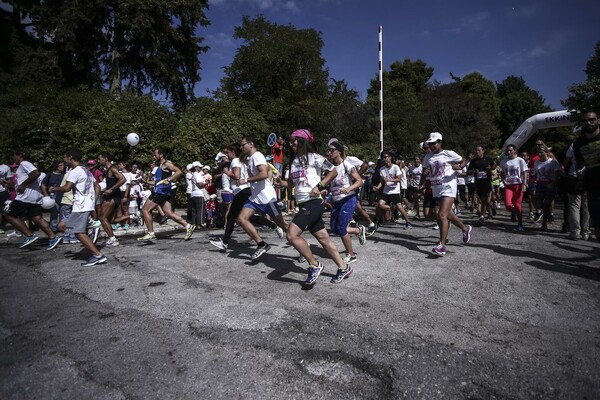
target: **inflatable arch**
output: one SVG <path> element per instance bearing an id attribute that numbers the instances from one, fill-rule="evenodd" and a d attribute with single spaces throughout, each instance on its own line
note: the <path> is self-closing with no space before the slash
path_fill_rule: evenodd
<path id="1" fill-rule="evenodd" d="M 514 144 L 518 150 L 537 130 L 542 129 L 570 126 L 574 124 L 577 112 L 574 109 L 573 111 L 566 110 L 562 111 L 557 111 L 537 114 L 525 120 L 502 145 L 503 154 L 506 152 L 506 147 L 510 144 Z"/>

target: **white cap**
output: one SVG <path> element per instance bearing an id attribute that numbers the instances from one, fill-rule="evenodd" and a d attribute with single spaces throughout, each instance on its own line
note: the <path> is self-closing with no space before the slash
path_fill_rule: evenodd
<path id="1" fill-rule="evenodd" d="M 369 166 L 374 165 L 374 162 L 371 161 L 369 162 L 368 163 Z"/>
<path id="2" fill-rule="evenodd" d="M 206 169 L 210 171 L 211 167 L 208 165 L 204 165 L 202 168 L 203 170 Z"/>
<path id="3" fill-rule="evenodd" d="M 433 132 L 431 133 L 430 133 L 429 137 L 426 141 L 426 143 L 431 143 L 442 140 L 442 135 L 438 132 Z"/>
<path id="4" fill-rule="evenodd" d="M 339 140 L 335 138 L 331 138 L 328 142 L 328 146 L 332 144 L 330 143 L 336 142 L 340 142 Z"/>
<path id="5" fill-rule="evenodd" d="M 192 164 L 193 167 L 202 167 L 202 164 L 198 161 L 194 161 Z"/>
<path id="6" fill-rule="evenodd" d="M 194 167 L 193 166 L 192 164 L 188 164 L 186 167 L 186 170 L 190 170 Z"/>

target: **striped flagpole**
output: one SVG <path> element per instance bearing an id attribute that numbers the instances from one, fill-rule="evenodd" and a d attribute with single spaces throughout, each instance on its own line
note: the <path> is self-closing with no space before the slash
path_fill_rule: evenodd
<path id="1" fill-rule="evenodd" d="M 383 150 L 383 91 L 383 82 L 382 59 L 382 26 L 379 26 L 379 109 L 380 131 L 380 157 Z"/>

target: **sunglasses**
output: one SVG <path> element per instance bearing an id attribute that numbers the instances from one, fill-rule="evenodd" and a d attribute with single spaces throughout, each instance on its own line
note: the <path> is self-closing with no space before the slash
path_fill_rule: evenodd
<path id="1" fill-rule="evenodd" d="M 335 151 L 339 149 L 334 148 L 328 148 L 327 152 L 330 153 L 334 152 Z"/>

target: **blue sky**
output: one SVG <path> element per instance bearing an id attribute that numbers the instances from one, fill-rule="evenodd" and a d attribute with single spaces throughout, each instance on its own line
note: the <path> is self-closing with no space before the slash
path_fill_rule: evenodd
<path id="1" fill-rule="evenodd" d="M 365 99 L 370 80 L 377 76 L 378 64 L 378 26 L 383 26 L 383 66 L 386 71 L 392 62 L 408 58 L 412 60 L 421 59 L 435 70 L 433 79 L 446 83 L 451 81 L 449 73 L 460 76 L 476 71 L 482 73 L 487 79 L 500 82 L 509 75 L 522 76 L 527 84 L 542 95 L 550 106 L 557 110 L 561 109 L 560 100 L 568 97 L 568 86 L 585 80 L 585 64 L 593 53 L 595 44 L 600 40 L 600 2 L 591 0 L 503 1 L 481 1 L 322 0 L 210 0 L 207 13 L 212 25 L 199 31 L 211 49 L 200 57 L 202 66 L 201 80 L 196 89 L 196 94 L 202 96 L 217 88 L 223 75 L 223 67 L 230 64 L 240 42 L 232 40 L 234 26 L 240 25 L 243 15 L 254 16 L 261 14 L 270 21 L 282 24 L 290 23 L 297 28 L 312 28 L 322 33 L 324 44 L 322 53 L 332 78 L 343 79 Z"/>

